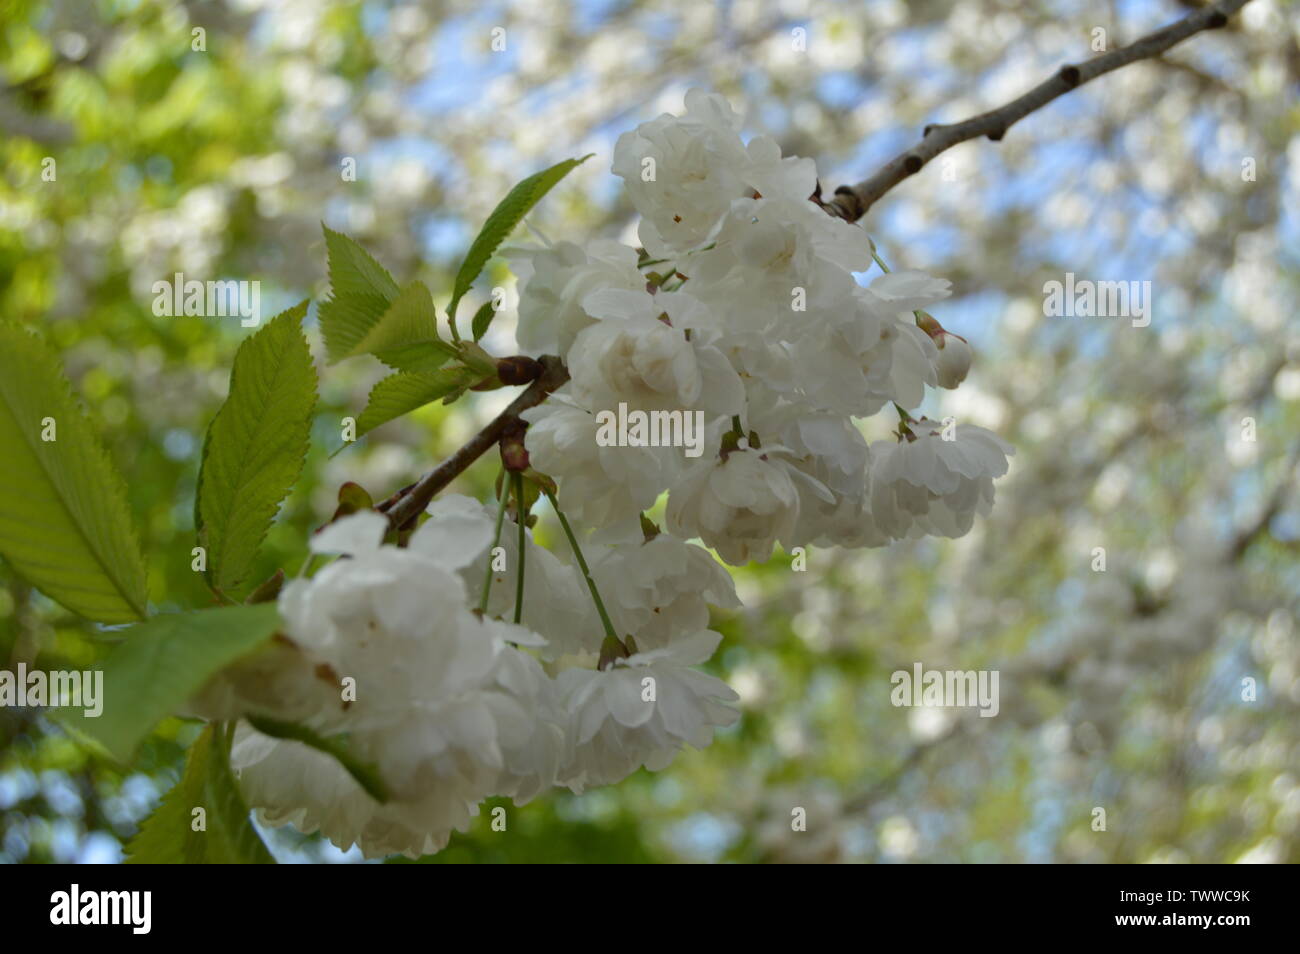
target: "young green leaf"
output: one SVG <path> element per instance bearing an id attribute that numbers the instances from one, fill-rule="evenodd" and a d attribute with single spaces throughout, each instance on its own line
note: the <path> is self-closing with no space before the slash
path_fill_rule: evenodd
<path id="1" fill-rule="evenodd" d="M 126 864 L 275 864 L 251 823 L 248 809 L 229 765 L 229 755 L 215 725 L 208 725 L 191 748 L 182 777 L 168 793 L 126 847 Z"/>
<path id="2" fill-rule="evenodd" d="M 399 288 L 388 272 L 358 244 L 349 237 L 323 226 L 327 248 L 332 297 L 319 305 L 318 315 L 330 362 L 337 362 L 353 354 L 356 346 L 382 317 L 399 294 Z"/>
<path id="3" fill-rule="evenodd" d="M 147 572 L 129 515 L 125 486 L 76 401 L 55 355 L 38 339 L 19 326 L 0 321 L 0 440 L 4 461 L 0 469 L 0 552 L 18 573 L 51 598 L 87 618 L 109 624 L 142 620 L 147 614 Z"/>
<path id="4" fill-rule="evenodd" d="M 374 501 L 370 494 L 357 483 L 349 481 L 341 485 L 338 492 L 338 505 L 331 518 L 331 522 L 336 521 L 346 516 L 366 510 L 374 509 Z"/>
<path id="5" fill-rule="evenodd" d="M 249 573 L 258 550 L 283 499 L 288 495 L 302 468 L 308 448 L 311 419 L 316 400 L 316 375 L 300 324 L 307 307 L 305 302 L 279 315 L 241 345 L 234 360 L 229 397 L 213 420 L 205 446 L 197 494 L 201 539 L 207 549 L 208 576 L 213 586 L 223 592 L 237 587 Z"/>
<path id="6" fill-rule="evenodd" d="M 357 423 L 357 437 L 362 436 L 378 426 L 434 401 L 462 390 L 476 383 L 484 376 L 480 373 L 460 365 L 456 365 L 425 373 L 397 373 L 381 379 L 371 391 L 367 405 Z"/>
<path id="7" fill-rule="evenodd" d="M 138 745 L 161 720 L 176 713 L 215 673 L 266 643 L 280 625 L 275 603 L 258 603 L 155 616 L 123 633 L 124 639 L 95 669 L 103 671 L 101 711 L 96 717 L 78 709 L 57 709 L 59 721 L 78 734 L 88 736 L 121 762 L 129 761 Z"/>
<path id="8" fill-rule="evenodd" d="M 471 325 L 473 341 L 478 342 L 486 332 L 495 316 L 495 310 L 494 303 L 490 300 L 479 308 L 473 317 Z"/>
<path id="9" fill-rule="evenodd" d="M 498 247 L 542 197 L 566 175 L 594 153 L 580 158 L 564 160 L 519 182 L 493 211 L 472 244 L 456 276 L 452 298 L 448 306 L 448 320 L 453 322 L 459 301 L 469 289 Z"/>
<path id="10" fill-rule="evenodd" d="M 257 731 L 272 738 L 296 741 L 334 758 L 373 799 L 381 804 L 387 802 L 389 797 L 386 785 L 375 766 L 359 759 L 349 750 L 346 737 L 323 737 L 310 728 L 299 724 L 258 716 L 248 716 L 247 721 Z"/>
<path id="11" fill-rule="evenodd" d="M 369 353 L 375 355 L 391 367 L 403 371 L 424 372 L 436 370 L 457 354 L 455 347 L 438 338 L 436 312 L 430 292 L 424 284 L 417 281 L 404 288 L 379 319 L 345 357 Z"/>
<path id="12" fill-rule="evenodd" d="M 327 247 L 332 292 L 339 295 L 372 294 L 391 300 L 400 292 L 397 284 L 386 269 L 350 237 L 323 226 Z"/>
<path id="13" fill-rule="evenodd" d="M 481 379 L 497 375 L 497 361 L 480 346 L 475 342 L 463 341 L 460 346 L 460 354 L 463 364 L 474 371 Z"/>

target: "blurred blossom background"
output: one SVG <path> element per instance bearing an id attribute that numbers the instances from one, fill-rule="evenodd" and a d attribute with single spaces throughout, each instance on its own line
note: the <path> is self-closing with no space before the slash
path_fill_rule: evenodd
<path id="1" fill-rule="evenodd" d="M 1300 14 L 1289 0 L 1254 0 L 1227 26 L 1079 89 L 1015 126 L 1003 141 L 960 145 L 891 192 L 863 221 L 890 267 L 919 267 L 952 281 L 955 295 L 934 314 L 978 354 L 966 385 L 929 398 L 925 411 L 994 428 L 1018 448 L 994 511 L 966 537 L 849 553 L 813 550 L 803 573 L 784 554 L 736 573 L 745 608 L 714 620 L 726 637 L 712 668 L 742 695 L 743 720 L 703 752 L 684 752 L 669 769 L 578 797 L 559 791 L 511 813 L 508 834 L 491 832 L 486 814 L 432 861 L 1300 862 L 1300 497 L 1294 489 L 1300 430 Z M 394 2 L 325 0 L 0 0 L 0 316 L 32 327 L 53 345 L 127 481 L 158 611 L 207 605 L 211 598 L 190 568 L 197 455 L 245 330 L 234 319 L 154 317 L 152 283 L 172 278 L 260 280 L 263 316 L 326 291 L 321 222 L 355 236 L 402 282 L 422 278 L 444 304 L 456 266 L 483 219 L 516 180 L 565 157 L 596 153 L 535 210 L 529 224 L 550 239 L 635 238 L 635 221 L 608 166 L 618 134 L 681 103 L 691 85 L 723 93 L 746 118 L 746 134 L 772 134 L 787 153 L 815 157 L 825 189 L 862 178 L 919 138 L 922 127 L 997 107 L 1091 50 L 1101 27 L 1109 50 L 1183 15 L 1195 2 L 1035 0 L 729 0 L 559 0 Z M 176 777 L 194 725 L 170 719 L 128 771 L 87 754 L 36 710 L 0 708 L 0 862 L 110 862 Z M 355 362 L 324 372 L 312 457 L 263 554 L 264 571 L 299 565 L 305 535 L 329 516 L 345 479 L 384 497 L 447 454 L 503 404 L 501 392 L 416 412 L 335 457 L 341 417 L 359 412 L 382 367 Z M 0 561 L 0 664 L 83 669 L 106 650 L 106 636 L 27 587 Z M 927 668 L 999 671 L 1001 713 L 892 707 L 890 674 L 920 661 Z M 1152 322 L 1044 316 L 1043 284 L 1076 278 L 1152 283 Z M 515 283 L 500 259 L 460 312 L 470 315 L 495 284 L 507 288 L 506 307 L 485 344 L 498 354 L 511 350 Z M 287 830 L 268 835 L 281 860 L 355 862 L 360 856 Z M 485 497 L 497 465 L 482 460 L 455 488 Z M 807 832 L 790 830 L 795 807 L 806 809 Z"/>

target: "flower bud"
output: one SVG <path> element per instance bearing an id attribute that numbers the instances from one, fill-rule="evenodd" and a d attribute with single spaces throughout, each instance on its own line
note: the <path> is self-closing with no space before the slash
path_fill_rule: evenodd
<path id="1" fill-rule="evenodd" d="M 940 387 L 948 389 L 956 389 L 968 375 L 974 353 L 965 338 L 951 333 L 944 331 L 933 337 L 938 350 L 938 359 L 936 363 L 936 371 Z"/>
<path id="2" fill-rule="evenodd" d="M 508 424 L 501 437 L 499 443 L 501 458 L 505 470 L 512 473 L 527 471 L 530 465 L 529 457 L 524 438 L 527 426 L 523 421 L 515 420 Z"/>
<path id="3" fill-rule="evenodd" d="M 526 356 L 513 356 L 500 359 L 496 362 L 496 372 L 503 385 L 518 385 L 530 383 L 541 374 L 542 366 L 537 360 Z"/>

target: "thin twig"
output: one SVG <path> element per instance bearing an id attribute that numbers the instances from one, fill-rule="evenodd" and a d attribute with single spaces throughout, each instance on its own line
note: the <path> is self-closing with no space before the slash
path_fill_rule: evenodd
<path id="1" fill-rule="evenodd" d="M 845 815 L 851 815 L 868 809 L 880 798 L 893 790 L 911 770 L 917 767 L 928 753 L 943 743 L 961 734 L 964 728 L 961 722 L 957 722 L 948 730 L 941 735 L 916 744 L 907 751 L 904 755 L 887 773 L 864 790 L 845 802 L 842 810 Z"/>
<path id="2" fill-rule="evenodd" d="M 841 186 L 824 206 L 831 212 L 851 222 L 860 219 L 872 205 L 896 185 L 917 172 L 936 156 L 959 143 L 983 136 L 999 141 L 1015 123 L 1059 97 L 1106 73 L 1140 60 L 1157 58 L 1177 44 L 1200 32 L 1225 26 L 1230 16 L 1242 8 L 1249 0 L 1220 0 L 1127 46 L 1106 53 L 1081 63 L 1064 65 L 1057 73 L 1017 99 L 999 108 L 955 124 L 927 126 L 920 143 L 893 159 L 868 178 L 852 186 Z"/>
<path id="3" fill-rule="evenodd" d="M 434 496 L 496 443 L 509 425 L 519 420 L 520 413 L 543 402 L 549 394 L 567 382 L 569 375 L 561 359 L 550 355 L 540 358 L 543 369 L 541 375 L 502 412 L 438 467 L 428 473 L 413 485 L 386 510 L 392 529 L 401 528 L 422 513 Z"/>
<path id="4" fill-rule="evenodd" d="M 1247 550 L 1258 538 L 1266 533 L 1272 521 L 1283 508 L 1292 489 L 1297 467 L 1300 463 L 1300 444 L 1297 444 L 1287 457 L 1282 474 L 1269 496 L 1268 501 L 1252 521 L 1235 535 L 1227 550 L 1226 559 L 1230 563 L 1240 560 Z"/>

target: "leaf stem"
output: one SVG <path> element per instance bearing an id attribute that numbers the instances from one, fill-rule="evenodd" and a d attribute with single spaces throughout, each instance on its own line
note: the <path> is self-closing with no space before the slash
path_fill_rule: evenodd
<path id="1" fill-rule="evenodd" d="M 217 599 L 221 603 L 225 605 L 236 605 L 236 601 L 217 586 L 213 584 L 209 584 L 209 588 L 211 592 Z"/>

